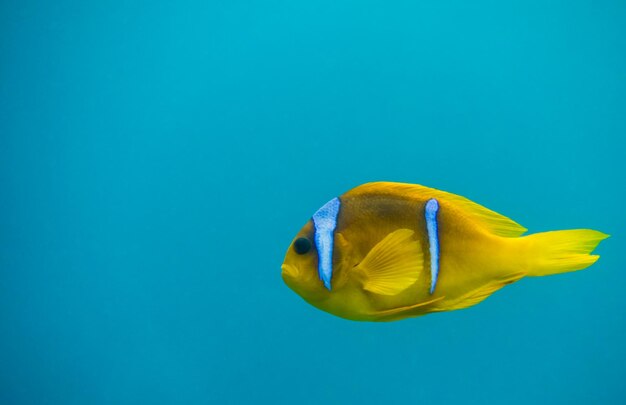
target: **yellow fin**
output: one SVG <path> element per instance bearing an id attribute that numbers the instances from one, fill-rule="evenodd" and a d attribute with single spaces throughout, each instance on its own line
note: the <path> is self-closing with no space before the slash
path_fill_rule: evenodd
<path id="1" fill-rule="evenodd" d="M 359 186 L 347 193 L 353 195 L 368 194 L 391 195 L 398 195 L 425 201 L 431 198 L 437 199 L 442 206 L 442 210 L 446 209 L 445 205 L 457 209 L 465 215 L 473 220 L 496 235 L 507 237 L 516 237 L 522 235 L 527 229 L 509 218 L 476 203 L 464 197 L 432 188 L 414 184 L 387 182 L 373 182 Z"/>
<path id="2" fill-rule="evenodd" d="M 520 272 L 495 280 L 484 285 L 475 290 L 474 290 L 455 300 L 451 303 L 440 308 L 440 310 L 444 311 L 468 308 L 481 302 L 501 288 L 518 280 L 525 276 L 525 273 Z"/>
<path id="3" fill-rule="evenodd" d="M 590 254 L 601 241 L 610 236 L 598 231 L 587 229 L 555 231 L 533 234 L 522 238 L 529 245 L 528 256 L 532 258 L 532 264 L 528 272 L 528 276 L 543 276 L 584 269 L 597 261 L 599 256 Z"/>
<path id="4" fill-rule="evenodd" d="M 409 311 L 420 308 L 445 299 L 445 295 L 437 298 L 416 304 L 387 310 L 378 311 L 374 313 L 374 314 L 383 318 L 391 316 L 400 315 L 398 314 L 408 315 L 407 312 L 411 312 Z"/>
<path id="5" fill-rule="evenodd" d="M 399 229 L 389 234 L 385 238 L 372 248 L 362 262 L 357 265 L 355 269 L 362 278 L 364 289 L 377 294 L 386 295 L 396 295 L 416 282 L 423 268 L 423 255 L 420 244 L 413 237 L 414 231 L 407 229 Z"/>

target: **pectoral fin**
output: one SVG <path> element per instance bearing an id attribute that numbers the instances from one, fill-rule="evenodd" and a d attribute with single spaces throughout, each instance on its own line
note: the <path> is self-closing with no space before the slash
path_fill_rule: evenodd
<path id="1" fill-rule="evenodd" d="M 423 253 L 420 245 L 413 237 L 414 231 L 407 229 L 399 229 L 387 235 L 384 239 L 374 246 L 362 262 L 357 265 L 355 269 L 363 281 L 363 288 L 368 291 L 383 295 L 396 295 L 416 282 L 423 268 Z"/>

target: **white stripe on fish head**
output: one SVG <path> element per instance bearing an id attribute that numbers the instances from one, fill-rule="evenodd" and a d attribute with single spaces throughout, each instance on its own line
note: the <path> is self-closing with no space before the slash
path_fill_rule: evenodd
<path id="1" fill-rule="evenodd" d="M 341 204 L 339 198 L 334 198 L 320 208 L 312 217 L 314 228 L 314 240 L 318 254 L 318 274 L 320 279 L 328 290 L 331 290 L 332 268 L 332 261 L 334 245 L 334 232 L 337 225 L 337 218 L 339 213 L 339 209 Z"/>

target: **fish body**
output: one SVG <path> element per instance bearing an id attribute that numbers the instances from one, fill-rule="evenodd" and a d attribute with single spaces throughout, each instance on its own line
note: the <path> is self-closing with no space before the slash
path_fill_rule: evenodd
<path id="1" fill-rule="evenodd" d="M 594 230 L 557 231 L 522 236 L 526 229 L 512 220 L 460 196 L 434 189 L 412 184 L 377 182 L 359 186 L 332 200 L 320 209 L 296 236 L 287 252 L 282 268 L 282 275 L 285 283 L 309 303 L 322 310 L 347 319 L 362 321 L 391 321 L 438 312 L 464 308 L 477 304 L 499 289 L 526 276 L 540 276 L 582 269 L 594 263 L 599 257 L 589 254 L 606 235 Z M 298 244 L 309 249 L 295 249 Z M 328 227 L 318 226 L 325 221 Z"/>

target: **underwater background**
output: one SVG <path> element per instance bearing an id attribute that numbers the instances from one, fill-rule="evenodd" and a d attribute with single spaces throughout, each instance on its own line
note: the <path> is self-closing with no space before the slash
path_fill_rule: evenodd
<path id="1" fill-rule="evenodd" d="M 277 403 L 544 404 L 626 404 L 626 261 L 624 253 L 626 149 L 626 4 L 622 1 L 274 1 L 168 1 L 50 2 L 2 1 L 0 10 L 0 404 Z M 380 180 L 417 183 L 460 194 L 516 220 L 532 232 L 590 227 L 613 235 L 596 250 L 603 257 L 587 271 L 525 280 L 508 286 L 474 308 L 391 323 L 359 323 L 339 319 L 311 307 L 282 283 L 279 266 L 294 235 L 321 204 L 361 183 Z"/>

